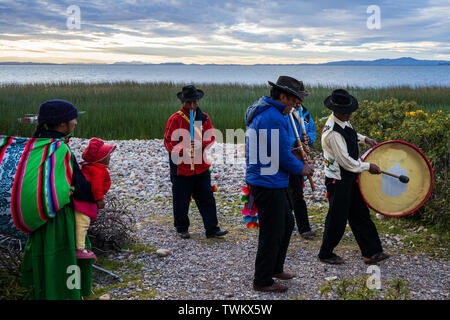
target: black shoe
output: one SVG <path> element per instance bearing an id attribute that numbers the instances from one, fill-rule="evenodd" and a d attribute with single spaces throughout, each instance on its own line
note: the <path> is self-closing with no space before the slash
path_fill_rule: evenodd
<path id="1" fill-rule="evenodd" d="M 186 232 L 178 232 L 178 235 L 183 239 L 188 239 L 190 238 L 190 234 L 187 230 Z"/>
<path id="2" fill-rule="evenodd" d="M 224 236 L 224 235 L 228 234 L 228 231 L 226 230 L 223 231 L 219 230 L 217 231 L 213 234 L 209 235 L 206 235 L 207 238 L 211 238 Z"/>

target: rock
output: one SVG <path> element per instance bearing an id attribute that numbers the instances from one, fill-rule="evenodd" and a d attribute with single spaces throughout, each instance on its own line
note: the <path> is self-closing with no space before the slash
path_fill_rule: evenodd
<path id="1" fill-rule="evenodd" d="M 337 279 L 337 276 L 332 276 L 330 277 L 326 277 L 325 280 L 328 281 L 333 281 Z"/>
<path id="2" fill-rule="evenodd" d="M 110 300 L 111 299 L 109 294 L 105 294 L 101 296 L 100 295 L 99 300 Z"/>
<path id="3" fill-rule="evenodd" d="M 386 216 L 377 213 L 376 216 L 377 219 L 379 220 L 383 220 L 385 217 Z"/>
<path id="4" fill-rule="evenodd" d="M 434 239 L 438 239 L 438 235 L 436 234 L 431 234 L 431 237 Z"/>
<path id="5" fill-rule="evenodd" d="M 425 228 L 422 226 L 420 226 L 417 230 L 417 232 L 422 233 L 420 232 L 424 232 Z"/>
<path id="6" fill-rule="evenodd" d="M 156 252 L 156 254 L 160 257 L 165 257 L 171 254 L 171 251 L 166 249 L 158 249 Z"/>

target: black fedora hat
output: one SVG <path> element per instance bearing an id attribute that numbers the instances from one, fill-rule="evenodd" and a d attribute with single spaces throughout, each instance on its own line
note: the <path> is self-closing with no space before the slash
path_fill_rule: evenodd
<path id="1" fill-rule="evenodd" d="M 335 89 L 331 95 L 327 97 L 324 101 L 324 105 L 328 108 L 334 111 L 344 114 L 348 114 L 354 112 L 358 107 L 358 103 L 357 99 L 349 94 L 346 90 L 342 89 Z"/>
<path id="2" fill-rule="evenodd" d="M 193 85 L 189 85 L 184 87 L 183 87 L 181 92 L 177 93 L 177 97 L 182 101 L 195 101 L 199 100 L 204 96 L 204 92 L 203 91 L 198 89 Z"/>
<path id="3" fill-rule="evenodd" d="M 280 76 L 277 81 L 276 83 L 269 81 L 268 82 L 270 86 L 277 88 L 282 91 L 298 98 L 303 101 L 303 97 L 309 94 L 308 92 L 304 90 L 303 82 L 291 77 L 287 76 Z"/>

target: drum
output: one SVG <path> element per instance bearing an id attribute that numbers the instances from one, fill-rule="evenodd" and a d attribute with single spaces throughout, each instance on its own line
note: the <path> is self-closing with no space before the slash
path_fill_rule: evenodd
<path id="1" fill-rule="evenodd" d="M 404 175 L 409 178 L 409 183 L 401 183 L 399 179 L 385 174 L 375 175 L 365 171 L 360 175 L 358 183 L 363 197 L 368 206 L 375 211 L 383 215 L 396 217 L 408 215 L 413 213 L 421 207 L 427 200 L 430 197 L 433 183 L 433 171 L 430 162 L 422 152 L 416 147 L 403 141 L 396 140 L 394 141 L 388 141 L 377 145 L 365 153 L 362 157 L 362 161 L 376 164 L 382 170 L 399 176 Z"/>

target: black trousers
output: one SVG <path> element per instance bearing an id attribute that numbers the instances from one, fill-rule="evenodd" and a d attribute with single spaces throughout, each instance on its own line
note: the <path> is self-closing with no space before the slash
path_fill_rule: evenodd
<path id="1" fill-rule="evenodd" d="M 306 203 L 303 197 L 303 183 L 304 179 L 303 176 L 290 174 L 289 177 L 289 184 L 288 188 L 290 196 L 292 200 L 293 207 L 295 219 L 297 224 L 298 230 L 300 234 L 311 231 L 311 229 L 308 216 Z"/>
<path id="2" fill-rule="evenodd" d="M 328 194 L 329 204 L 329 210 L 326 218 L 322 244 L 319 254 L 319 258 L 331 258 L 334 249 L 340 241 L 345 231 L 347 219 L 363 256 L 364 257 L 370 257 L 379 252 L 382 252 L 382 246 L 375 225 L 371 219 L 369 210 L 363 199 L 357 183 L 355 175 L 349 176 L 342 174 L 342 180 L 326 178 L 325 182 Z"/>
<path id="3" fill-rule="evenodd" d="M 174 225 L 178 233 L 179 232 L 187 232 L 190 224 L 188 214 L 191 195 L 195 201 L 203 220 L 204 227 L 206 231 L 206 235 L 212 235 L 219 230 L 217 217 L 216 204 L 211 184 L 211 179 L 209 170 L 207 170 L 201 174 L 190 176 L 184 176 L 176 175 L 171 172 L 172 191 L 173 197 L 173 203 Z"/>
<path id="4" fill-rule="evenodd" d="M 255 199 L 255 203 L 258 209 L 259 231 L 258 247 L 255 262 L 254 284 L 258 286 L 269 286 L 273 284 L 272 275 L 282 273 L 291 235 L 294 227 L 294 220 L 287 189 L 271 189 L 255 186 L 251 186 L 251 192 Z"/>

